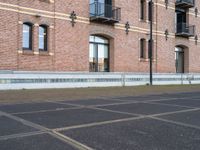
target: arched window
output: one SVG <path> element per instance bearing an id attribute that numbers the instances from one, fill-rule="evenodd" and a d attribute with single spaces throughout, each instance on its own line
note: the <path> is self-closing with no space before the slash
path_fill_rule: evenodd
<path id="1" fill-rule="evenodd" d="M 23 44 L 23 49 L 30 50 L 32 50 L 32 24 L 30 23 L 24 23 L 23 26 L 23 42 L 22 46 Z"/>
<path id="2" fill-rule="evenodd" d="M 145 15 L 146 11 L 145 9 L 146 5 L 146 1 L 144 0 L 140 0 L 140 18 L 141 20 L 145 20 L 145 16 L 146 14 Z"/>
<path id="3" fill-rule="evenodd" d="M 145 58 L 146 48 L 146 40 L 144 39 L 140 39 L 140 58 Z"/>
<path id="4" fill-rule="evenodd" d="M 92 35 L 90 36 L 90 40 L 89 57 L 89 68 L 90 72 L 109 72 L 109 40 L 103 37 L 99 36 Z"/>
<path id="5" fill-rule="evenodd" d="M 43 51 L 47 51 L 48 39 L 47 30 L 47 26 L 45 25 L 40 25 L 39 28 L 39 42 L 38 40 L 39 44 L 39 50 Z"/>

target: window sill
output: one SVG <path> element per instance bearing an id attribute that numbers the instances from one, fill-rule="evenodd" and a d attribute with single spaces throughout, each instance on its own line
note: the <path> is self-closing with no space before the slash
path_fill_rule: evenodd
<path id="1" fill-rule="evenodd" d="M 39 50 L 39 55 L 45 56 L 49 56 L 49 52 L 47 51 L 45 51 Z"/>
<path id="2" fill-rule="evenodd" d="M 150 59 L 143 58 L 139 58 L 139 61 L 142 62 L 148 62 L 149 60 Z"/>
<path id="3" fill-rule="evenodd" d="M 149 62 L 151 60 L 144 58 L 139 58 L 139 61 L 142 62 Z M 152 59 L 153 62 L 156 62 L 156 59 Z"/>
<path id="4" fill-rule="evenodd" d="M 147 23 L 146 19 L 140 19 L 138 20 L 142 23 Z"/>
<path id="5" fill-rule="evenodd" d="M 26 49 L 22 50 L 24 49 L 20 50 L 18 50 L 18 54 L 27 55 L 35 55 L 48 56 L 52 56 L 55 54 L 48 51 L 35 51 Z"/>
<path id="6" fill-rule="evenodd" d="M 147 19 L 141 20 L 143 19 L 139 19 L 139 22 L 144 23 L 150 24 L 150 21 Z M 157 22 L 153 21 L 153 24 L 156 25 L 156 23 Z"/>
<path id="7" fill-rule="evenodd" d="M 27 55 L 34 55 L 34 52 L 31 50 L 27 49 L 23 49 L 22 52 L 22 54 Z"/>

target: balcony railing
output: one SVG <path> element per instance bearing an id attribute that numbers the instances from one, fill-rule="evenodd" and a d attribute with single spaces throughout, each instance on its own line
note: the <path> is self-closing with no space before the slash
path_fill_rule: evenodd
<path id="1" fill-rule="evenodd" d="M 115 7 L 114 7 L 111 5 L 110 5 L 103 3 L 95 2 L 91 4 L 90 5 L 90 20 L 93 21 L 104 23 L 108 23 L 111 24 L 119 22 L 121 18 L 121 8 Z"/>
<path id="2" fill-rule="evenodd" d="M 195 3 L 195 0 L 176 0 L 176 7 L 185 8 L 189 8 L 194 7 Z"/>
<path id="3" fill-rule="evenodd" d="M 186 37 L 190 37 L 195 35 L 195 26 L 193 25 L 189 25 L 186 23 L 178 23 L 176 27 L 176 35 L 179 36 Z"/>

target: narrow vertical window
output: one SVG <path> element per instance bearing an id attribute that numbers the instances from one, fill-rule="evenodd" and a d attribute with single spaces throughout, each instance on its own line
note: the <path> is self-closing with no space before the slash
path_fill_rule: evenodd
<path id="1" fill-rule="evenodd" d="M 150 2 L 148 4 L 148 19 L 149 21 L 153 21 L 154 7 L 153 9 L 154 5 L 154 4 Z"/>
<path id="2" fill-rule="evenodd" d="M 47 41 L 48 43 L 47 37 L 48 39 L 47 34 L 47 26 L 45 26 L 41 25 L 40 27 L 39 25 L 39 50 L 43 51 L 47 51 Z"/>
<path id="3" fill-rule="evenodd" d="M 140 0 L 140 18 L 141 20 L 145 20 L 145 0 Z"/>
<path id="4" fill-rule="evenodd" d="M 151 55 L 153 60 L 155 58 L 154 55 L 154 41 L 152 39 L 152 51 L 150 51 L 152 52 L 148 51 L 148 57 L 149 59 Z M 148 42 L 148 46 L 150 47 L 151 45 L 150 39 Z M 149 49 L 150 49 L 151 48 L 149 48 Z"/>
<path id="5" fill-rule="evenodd" d="M 23 49 L 30 50 L 32 50 L 32 25 L 29 23 L 24 23 L 23 26 Z"/>
<path id="6" fill-rule="evenodd" d="M 146 43 L 145 39 L 140 39 L 140 58 L 143 58 L 144 60 L 145 56 L 145 47 Z"/>

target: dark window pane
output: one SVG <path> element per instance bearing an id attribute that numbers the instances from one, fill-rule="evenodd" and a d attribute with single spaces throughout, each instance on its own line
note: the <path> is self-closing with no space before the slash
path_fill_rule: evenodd
<path id="1" fill-rule="evenodd" d="M 140 14 L 141 12 L 140 16 L 141 14 L 140 19 L 143 20 L 145 19 L 145 0 L 141 0 L 140 3 L 141 3 L 140 6 Z"/>
<path id="2" fill-rule="evenodd" d="M 151 3 L 150 1 L 148 4 L 148 19 L 149 21 L 153 21 L 154 13 L 154 6 L 153 2 Z"/>
<path id="3" fill-rule="evenodd" d="M 146 45 L 145 39 L 141 39 L 140 42 L 140 58 L 145 58 L 145 43 Z"/>

